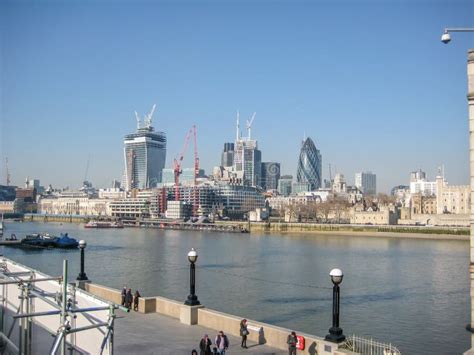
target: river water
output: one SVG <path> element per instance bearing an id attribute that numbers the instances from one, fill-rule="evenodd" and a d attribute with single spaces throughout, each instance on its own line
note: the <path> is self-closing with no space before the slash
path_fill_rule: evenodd
<path id="1" fill-rule="evenodd" d="M 196 292 L 202 304 L 213 309 L 321 336 L 326 335 L 331 324 L 332 286 L 328 273 L 334 267 L 342 268 L 344 275 L 341 290 L 341 307 L 340 324 L 346 335 L 354 334 L 394 344 L 405 354 L 459 354 L 470 348 L 470 337 L 464 327 L 470 321 L 469 286 L 469 242 L 394 238 L 326 235 L 232 234 L 210 232 L 164 231 L 155 229 L 89 230 L 78 224 L 44 223 L 13 223 L 7 223 L 7 235 L 15 232 L 18 238 L 28 233 L 45 232 L 56 234 L 67 231 L 71 237 L 87 240 L 86 259 L 86 274 L 94 282 L 116 288 L 126 285 L 134 290 L 139 289 L 144 296 L 161 296 L 184 301 L 189 291 L 189 265 L 186 254 L 192 246 L 198 251 Z M 4 255 L 14 260 L 52 275 L 61 275 L 63 258 L 70 261 L 70 276 L 75 278 L 79 271 L 79 251 L 53 250 L 23 250 L 1 246 Z"/>

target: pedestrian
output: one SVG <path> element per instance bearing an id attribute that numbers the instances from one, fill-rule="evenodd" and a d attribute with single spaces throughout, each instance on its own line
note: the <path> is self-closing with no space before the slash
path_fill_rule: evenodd
<path id="1" fill-rule="evenodd" d="M 293 331 L 288 335 L 287 342 L 289 351 L 289 355 L 296 355 L 296 350 L 297 342 L 298 340 L 295 332 Z"/>
<path id="2" fill-rule="evenodd" d="M 225 353 L 229 346 L 229 341 L 227 335 L 226 336 L 222 330 L 221 329 L 215 339 L 215 346 L 216 344 L 218 354 L 223 355 L 225 355 Z"/>
<path id="3" fill-rule="evenodd" d="M 133 300 L 133 296 L 131 290 L 131 288 L 129 288 L 126 293 L 125 300 L 125 307 L 129 308 L 127 309 L 130 310 L 131 308 L 131 307 Z"/>
<path id="4" fill-rule="evenodd" d="M 191 353 L 191 355 L 198 355 L 197 350 L 193 349 Z"/>
<path id="5" fill-rule="evenodd" d="M 200 349 L 200 355 L 211 355 L 211 347 L 212 343 L 208 336 L 208 334 L 205 334 L 201 340 L 200 343 L 199 347 Z"/>
<path id="6" fill-rule="evenodd" d="M 125 301 L 127 289 L 126 286 L 124 286 L 121 292 L 121 305 L 124 306 L 125 306 Z"/>
<path id="7" fill-rule="evenodd" d="M 139 301 L 139 299 L 141 296 L 138 290 L 137 289 L 134 295 L 133 301 L 134 307 L 134 311 L 138 311 Z"/>
<path id="8" fill-rule="evenodd" d="M 241 347 L 246 349 L 248 348 L 247 345 L 246 340 L 247 342 L 247 337 L 249 334 L 249 332 L 247 328 L 248 323 L 246 319 L 243 319 L 240 323 L 240 335 L 242 336 Z"/>

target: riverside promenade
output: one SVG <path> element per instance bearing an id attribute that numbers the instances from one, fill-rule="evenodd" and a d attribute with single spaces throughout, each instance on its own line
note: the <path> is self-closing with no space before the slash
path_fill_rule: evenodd
<path id="1" fill-rule="evenodd" d="M 190 355 L 192 349 L 196 349 L 199 354 L 199 344 L 200 340 L 204 334 L 208 334 L 213 344 L 217 334 L 216 330 L 197 325 L 190 326 L 183 324 L 172 318 L 155 313 L 143 314 L 131 311 L 130 313 L 118 312 L 119 317 L 115 323 L 115 345 L 114 350 L 116 354 L 141 354 L 145 355 L 158 354 L 183 354 Z M 272 354 L 279 355 L 287 354 L 288 351 L 274 348 L 264 345 L 260 345 L 251 341 L 247 342 L 248 349 L 242 349 L 240 346 L 240 337 L 233 336 L 226 334 L 229 339 L 230 346 L 227 354 L 248 354 L 257 355 Z"/>
<path id="2" fill-rule="evenodd" d="M 137 354 L 190 354 L 192 349 L 198 349 L 200 340 L 204 334 L 208 334 L 213 343 L 217 332 L 222 330 L 229 338 L 231 344 L 229 354 L 287 354 L 288 350 L 286 340 L 292 330 L 304 338 L 305 348 L 299 354 L 324 354 L 331 355 L 354 354 L 348 350 L 340 348 L 338 344 L 327 341 L 323 338 L 308 334 L 301 333 L 296 329 L 288 329 L 248 319 L 248 326 L 249 333 L 247 341 L 248 349 L 241 349 L 239 332 L 241 317 L 216 311 L 202 306 L 187 306 L 182 302 L 157 296 L 155 297 L 141 297 L 139 301 L 138 312 L 120 313 L 120 318 L 115 323 L 116 327 L 114 341 L 116 353 Z M 121 294 L 120 290 L 88 282 L 82 285 L 87 292 L 101 299 L 117 304 L 121 304 Z"/>

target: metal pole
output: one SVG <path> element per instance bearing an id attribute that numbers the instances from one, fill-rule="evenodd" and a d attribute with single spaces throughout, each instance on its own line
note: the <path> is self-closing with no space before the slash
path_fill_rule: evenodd
<path id="1" fill-rule="evenodd" d="M 19 327 L 19 350 L 22 355 L 24 353 L 23 344 L 23 319 L 21 318 L 18 323 Z M 23 307 L 24 301 L 24 286 L 25 285 L 21 284 L 19 285 L 20 291 L 20 299 L 19 312 L 21 315 L 24 311 Z"/>
<path id="2" fill-rule="evenodd" d="M 468 62 L 467 66 L 468 82 L 468 92 L 467 96 L 468 100 L 469 124 L 469 138 L 470 160 L 470 194 L 471 198 L 470 211 L 470 266 L 469 266 L 471 285 L 471 323 L 470 328 L 474 323 L 474 144 L 473 146 L 474 138 L 474 49 L 470 49 L 468 52 Z M 474 347 L 474 332 L 471 336 L 471 347 Z"/>
<path id="3" fill-rule="evenodd" d="M 193 299 L 194 299 L 195 293 L 195 263 L 191 263 L 190 268 L 190 293 Z"/>
<path id="4" fill-rule="evenodd" d="M 67 346 L 66 335 L 67 307 L 67 281 L 68 265 L 68 261 L 64 259 L 63 264 L 63 277 L 62 308 L 61 318 L 63 337 L 62 335 L 61 346 L 61 355 L 66 355 L 66 344 Z"/>

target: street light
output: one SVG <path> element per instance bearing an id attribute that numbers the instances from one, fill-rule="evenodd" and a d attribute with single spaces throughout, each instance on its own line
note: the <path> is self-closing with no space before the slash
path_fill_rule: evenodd
<path id="1" fill-rule="evenodd" d="M 329 334 L 324 338 L 327 340 L 332 342 L 339 343 L 345 340 L 345 336 L 343 334 L 343 330 L 339 326 L 339 320 L 340 298 L 340 290 L 339 285 L 342 281 L 343 277 L 343 272 L 339 269 L 335 268 L 330 271 L 331 282 L 332 281 L 334 285 L 333 290 L 332 327 L 329 330 Z"/>
<path id="2" fill-rule="evenodd" d="M 450 32 L 474 32 L 474 28 L 445 28 L 443 35 L 441 37 L 441 41 L 446 44 L 448 44 L 451 40 Z"/>
<path id="3" fill-rule="evenodd" d="M 86 274 L 84 271 L 84 259 L 85 249 L 87 245 L 87 242 L 84 240 L 80 240 L 79 243 L 79 247 L 81 251 L 81 269 L 79 274 L 77 278 L 77 280 L 82 281 L 88 281 L 88 279 Z"/>
<path id="4" fill-rule="evenodd" d="M 468 52 L 468 64 L 467 68 L 468 78 L 468 93 L 467 97 L 468 101 L 469 127 L 470 175 L 470 195 L 474 197 L 474 144 L 473 146 L 474 138 L 474 49 L 470 49 Z M 473 225 L 474 217 L 474 199 L 471 199 L 470 214 L 470 263 L 469 272 L 470 270 L 471 290 L 474 286 L 474 255 L 473 251 L 474 245 L 474 223 Z M 446 44 L 450 42 L 451 38 L 449 34 L 451 32 L 474 32 L 474 28 L 446 28 L 441 38 L 442 42 Z M 466 326 L 466 329 L 472 333 L 474 333 L 473 327 L 474 319 L 474 295 L 471 291 L 471 323 Z M 474 335 L 471 339 L 471 348 L 474 344 Z"/>
<path id="5" fill-rule="evenodd" d="M 195 262 L 197 261 L 198 255 L 195 249 L 193 248 L 189 251 L 188 255 L 188 259 L 190 263 L 190 293 L 187 298 L 185 302 L 186 305 L 193 306 L 200 305 L 200 303 L 195 293 Z"/>

